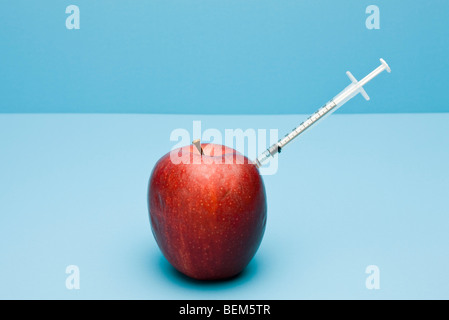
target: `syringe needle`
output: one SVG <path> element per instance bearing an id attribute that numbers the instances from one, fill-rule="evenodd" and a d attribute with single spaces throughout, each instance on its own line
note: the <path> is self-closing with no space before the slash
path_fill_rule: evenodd
<path id="1" fill-rule="evenodd" d="M 283 138 L 271 146 L 256 159 L 256 166 L 260 167 L 267 161 L 276 154 L 281 152 L 282 148 L 295 138 L 322 119 L 326 116 L 331 114 L 359 93 L 367 100 L 370 98 L 362 87 L 383 71 L 391 72 L 391 70 L 387 63 L 382 59 L 380 59 L 381 65 L 374 70 L 360 81 L 357 81 L 353 75 L 348 70 L 346 73 L 351 81 L 352 83 L 348 86 L 336 96 L 319 109 L 302 123 Z"/>

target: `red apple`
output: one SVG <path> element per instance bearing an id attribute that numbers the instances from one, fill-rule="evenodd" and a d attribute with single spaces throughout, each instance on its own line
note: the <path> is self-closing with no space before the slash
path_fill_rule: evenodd
<path id="1" fill-rule="evenodd" d="M 264 184 L 257 168 L 250 160 L 231 148 L 212 144 L 202 144 L 203 154 L 192 145 L 172 151 L 177 155 L 183 153 L 191 163 L 175 164 L 168 153 L 159 160 L 153 169 L 149 182 L 149 211 L 152 230 L 158 245 L 166 259 L 180 272 L 195 279 L 212 280 L 228 278 L 239 274 L 252 259 L 260 244 L 265 230 L 267 205 Z"/>

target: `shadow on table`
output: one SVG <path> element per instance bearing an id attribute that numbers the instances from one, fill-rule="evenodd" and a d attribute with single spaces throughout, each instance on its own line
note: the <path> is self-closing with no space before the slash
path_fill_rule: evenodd
<path id="1" fill-rule="evenodd" d="M 258 256 L 254 257 L 247 267 L 243 271 L 237 275 L 231 278 L 222 280 L 197 280 L 189 277 L 181 273 L 174 268 L 165 258 L 161 253 L 154 259 L 158 259 L 158 263 L 160 271 L 167 279 L 184 287 L 196 288 L 201 289 L 222 289 L 226 288 L 235 287 L 243 284 L 250 281 L 257 273 L 258 268 L 257 257 Z"/>

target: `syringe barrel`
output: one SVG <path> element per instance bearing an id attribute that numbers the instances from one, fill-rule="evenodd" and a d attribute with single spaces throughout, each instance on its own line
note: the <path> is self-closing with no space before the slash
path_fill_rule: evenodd
<path id="1" fill-rule="evenodd" d="M 279 153 L 283 147 L 284 147 L 295 138 L 304 132 L 313 125 L 315 124 L 334 112 L 342 106 L 360 92 L 360 88 L 357 84 L 351 83 L 342 91 L 324 105 L 297 127 L 294 129 L 283 138 L 273 145 L 259 156 L 256 161 L 256 165 L 259 167 L 263 165 L 267 161 L 277 153 Z"/>
<path id="2" fill-rule="evenodd" d="M 335 111 L 338 107 L 336 103 L 332 99 L 319 109 L 306 120 L 294 129 L 283 138 L 266 150 L 256 159 L 256 165 L 259 167 L 263 165 L 269 158 L 280 152 L 282 148 L 286 146 L 288 143 L 301 134 L 313 125 L 324 118 L 328 115 Z"/>
<path id="3" fill-rule="evenodd" d="M 337 105 L 332 99 L 319 109 L 302 123 L 283 138 L 277 144 L 279 149 L 281 149 L 297 136 L 301 134 L 309 128 L 327 115 L 333 112 Z"/>
<path id="4" fill-rule="evenodd" d="M 360 86 L 357 84 L 352 83 L 349 85 L 342 91 L 331 100 L 334 101 L 337 106 L 336 107 L 333 111 L 335 111 L 355 96 L 360 92 Z"/>

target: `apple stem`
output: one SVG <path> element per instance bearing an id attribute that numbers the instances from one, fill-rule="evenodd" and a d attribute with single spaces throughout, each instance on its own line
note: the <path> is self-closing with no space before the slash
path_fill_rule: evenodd
<path id="1" fill-rule="evenodd" d="M 203 148 L 202 150 L 200 139 L 197 139 L 192 142 L 196 147 L 197 149 L 200 153 L 201 155 L 205 154 L 203 152 Z"/>

